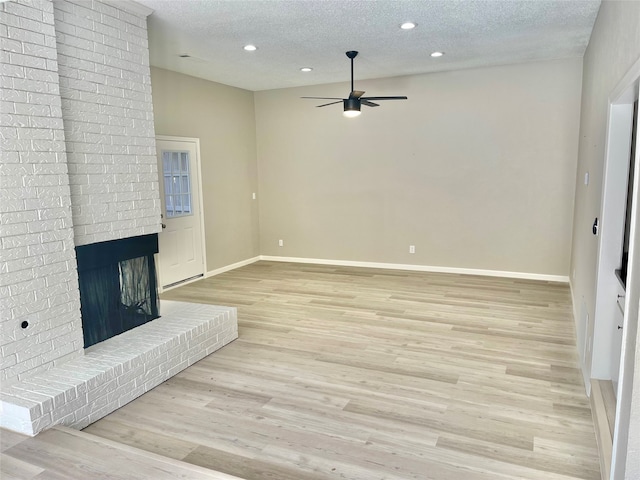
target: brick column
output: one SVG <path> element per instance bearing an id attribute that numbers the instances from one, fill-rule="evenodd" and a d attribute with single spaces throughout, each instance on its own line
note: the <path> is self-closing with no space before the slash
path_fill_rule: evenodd
<path id="1" fill-rule="evenodd" d="M 152 11 L 134 2 L 70 0 L 14 0 L 0 3 L 0 70 L 1 94 L 0 115 L 0 355 L 0 380 L 5 385 L 43 371 L 84 352 L 74 246 L 160 232 L 160 207 L 147 40 L 146 17 Z"/>
<path id="2" fill-rule="evenodd" d="M 0 113 L 0 298 L 0 380 L 4 386 L 27 375 L 38 373 L 83 352 L 83 344 L 71 209 L 69 182 L 59 86 L 53 4 L 51 0 L 34 0 L 0 3 L 0 77 L 2 83 Z"/>
<path id="3" fill-rule="evenodd" d="M 54 8 L 62 105 L 66 139 L 76 245 L 82 245 L 160 232 L 160 206 L 146 21 L 146 16 L 151 11 L 134 14 L 125 9 L 136 7 L 132 2 L 111 3 L 80 0 L 54 0 Z"/>

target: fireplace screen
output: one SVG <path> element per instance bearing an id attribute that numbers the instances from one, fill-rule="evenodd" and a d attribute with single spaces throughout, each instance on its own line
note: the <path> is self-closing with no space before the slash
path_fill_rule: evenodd
<path id="1" fill-rule="evenodd" d="M 85 348 L 136 327 L 159 317 L 159 306 L 154 255 L 157 251 L 157 234 L 82 246 L 76 248 L 78 267 L 82 319 Z"/>

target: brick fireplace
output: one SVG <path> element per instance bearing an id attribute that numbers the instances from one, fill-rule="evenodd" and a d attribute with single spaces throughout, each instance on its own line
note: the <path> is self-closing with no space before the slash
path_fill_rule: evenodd
<path id="1" fill-rule="evenodd" d="M 85 351 L 75 248 L 84 246 L 156 234 L 161 231 L 160 208 L 146 23 L 150 10 L 129 0 L 19 0 L 0 3 L 0 20 L 2 98 L 0 132 L 0 240 L 0 338 L 2 395 L 0 425 L 30 434 L 57 423 L 82 427 L 106 414 L 238 336 L 234 308 L 191 306 L 168 308 L 169 315 L 126 333 L 127 345 L 138 345 L 137 353 L 122 345 L 122 334 Z"/>

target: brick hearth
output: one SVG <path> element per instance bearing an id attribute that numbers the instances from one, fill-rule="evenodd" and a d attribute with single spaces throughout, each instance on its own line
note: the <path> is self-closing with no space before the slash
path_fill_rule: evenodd
<path id="1" fill-rule="evenodd" d="M 80 429 L 94 422 L 141 395 L 201 359 L 222 347 L 238 337 L 236 308 L 166 301 L 162 302 L 162 317 L 86 349 L 84 356 L 69 361 L 42 374 L 32 376 L 5 389 L 0 394 L 0 426 L 31 436 L 58 423 Z"/>

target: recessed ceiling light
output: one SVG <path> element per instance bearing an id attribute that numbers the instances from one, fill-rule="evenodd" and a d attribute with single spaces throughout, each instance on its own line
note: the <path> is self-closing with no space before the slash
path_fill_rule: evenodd
<path id="1" fill-rule="evenodd" d="M 410 30 L 416 27 L 417 24 L 416 24 L 412 22 L 405 22 L 400 25 L 400 28 L 404 30 Z"/>
<path id="2" fill-rule="evenodd" d="M 306 72 L 311 72 L 313 69 L 310 67 L 303 67 L 299 69 L 301 70 L 299 71 Z"/>
<path id="3" fill-rule="evenodd" d="M 243 47 L 245 51 L 253 51 L 257 50 L 257 47 L 255 45 L 249 44 Z"/>
<path id="4" fill-rule="evenodd" d="M 435 51 L 435 52 L 430 53 L 431 57 L 442 57 L 444 54 L 444 52 Z"/>

